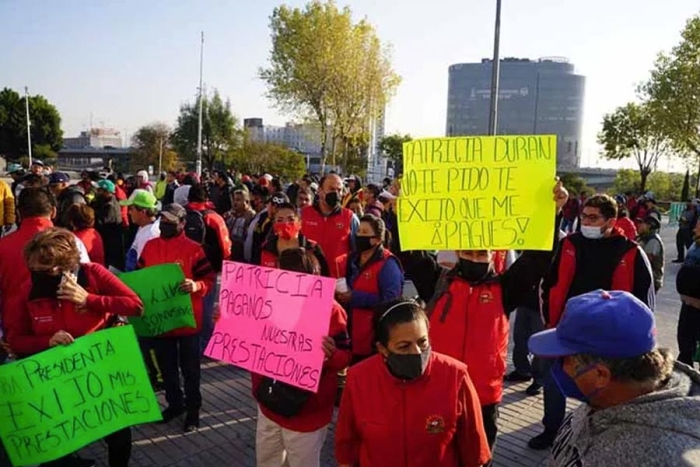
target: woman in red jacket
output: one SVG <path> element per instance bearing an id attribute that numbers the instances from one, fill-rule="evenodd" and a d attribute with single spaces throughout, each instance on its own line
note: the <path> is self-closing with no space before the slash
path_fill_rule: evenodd
<path id="1" fill-rule="evenodd" d="M 375 341 L 372 325 L 375 307 L 395 300 L 402 296 L 403 288 L 403 271 L 397 258 L 387 249 L 383 247 L 386 234 L 386 228 L 383 220 L 371 214 L 361 217 L 356 237 L 357 253 L 340 256 L 336 261 L 338 277 L 345 278 L 349 290 L 336 292 L 336 299 L 348 309 L 351 334 L 351 344 L 354 364 L 373 354 Z"/>
<path id="2" fill-rule="evenodd" d="M 325 357 L 322 374 L 317 393 L 312 393 L 277 383 L 270 388 L 271 379 L 252 373 L 253 394 L 259 405 L 256 435 L 256 449 L 257 467 L 278 467 L 285 465 L 292 467 L 319 467 L 321 451 L 332 417 L 337 388 L 337 372 L 347 366 L 351 358 L 347 328 L 347 315 L 338 302 L 333 302 L 328 335 L 321 342 Z M 279 265 L 281 269 L 309 274 L 320 275 L 320 268 L 315 255 L 301 248 L 284 249 L 279 258 Z M 291 394 L 299 396 L 293 405 L 287 402 L 281 409 L 274 403 L 279 395 L 274 390 L 283 391 L 282 396 Z M 269 396 L 274 398 L 271 402 Z"/>
<path id="3" fill-rule="evenodd" d="M 181 266 L 186 279 L 180 284 L 180 292 L 191 294 L 196 328 L 179 328 L 158 336 L 152 340 L 162 375 L 168 406 L 162 413 L 163 419 L 162 423 L 167 423 L 185 413 L 184 432 L 196 431 L 199 427 L 199 411 L 202 399 L 200 388 L 201 373 L 200 368 L 200 332 L 202 328 L 203 299 L 211 288 L 215 278 L 215 274 L 200 244 L 186 237 L 184 231 L 187 211 L 181 205 L 173 203 L 163 207 L 160 220 L 160 237 L 149 240 L 145 245 L 137 264 L 139 268 L 175 262 Z M 184 381 L 184 398 L 180 383 L 180 371 Z"/>
<path id="4" fill-rule="evenodd" d="M 301 229 L 301 223 L 298 212 L 291 203 L 283 203 L 276 208 L 272 226 L 274 235 L 270 236 L 262 246 L 260 266 L 272 268 L 278 268 L 278 262 L 280 254 L 286 249 L 295 248 L 303 248 L 314 255 L 320 267 L 320 275 L 330 278 L 328 265 L 325 256 L 316 242 L 311 241 L 300 233 Z"/>
<path id="5" fill-rule="evenodd" d="M 89 206 L 85 204 L 74 204 L 69 209 L 67 213 L 67 219 L 71 229 L 75 235 L 82 241 L 86 248 L 90 261 L 105 266 L 105 250 L 101 235 L 94 227 L 95 223 L 95 211 Z"/>
<path id="6" fill-rule="evenodd" d="M 363 467 L 477 467 L 489 462 L 490 454 L 481 417 L 478 398 L 464 364 L 454 359 L 431 351 L 427 318 L 423 311 L 415 302 L 402 300 L 388 304 L 375 316 L 375 331 L 379 353 L 350 368 L 336 426 L 335 445 L 336 458 L 340 467 L 350 467 L 358 463 Z"/>
<path id="7" fill-rule="evenodd" d="M 70 345 L 75 339 L 108 327 L 117 319 L 117 315 L 138 316 L 143 312 L 143 305 L 138 296 L 101 265 L 95 263 L 79 264 L 80 255 L 73 234 L 66 230 L 57 228 L 50 228 L 35 235 L 25 248 L 24 255 L 26 264 L 31 274 L 31 281 L 3 307 L 3 321 L 7 342 L 14 353 L 20 357 L 30 356 L 57 345 Z M 110 467 L 127 467 L 131 452 L 131 428 L 125 428 L 105 437 Z M 81 460 L 72 455 L 53 462 L 74 465 Z"/>

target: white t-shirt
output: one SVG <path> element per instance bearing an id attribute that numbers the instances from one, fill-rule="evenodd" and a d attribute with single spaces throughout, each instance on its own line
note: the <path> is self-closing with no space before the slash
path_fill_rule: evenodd
<path id="1" fill-rule="evenodd" d="M 74 236 L 80 255 L 80 263 L 85 264 L 85 263 L 89 263 L 91 261 L 87 250 L 83 242 L 76 236 Z"/>
<path id="2" fill-rule="evenodd" d="M 148 225 L 139 228 L 133 242 L 126 255 L 126 264 L 125 271 L 133 271 L 146 243 L 152 239 L 160 237 L 159 218 L 156 221 Z"/>

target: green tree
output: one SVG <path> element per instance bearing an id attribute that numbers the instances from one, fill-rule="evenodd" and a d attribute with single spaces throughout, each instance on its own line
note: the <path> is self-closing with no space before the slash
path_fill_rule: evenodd
<path id="1" fill-rule="evenodd" d="M 242 147 L 229 154 L 231 166 L 237 171 L 246 174 L 254 174 L 269 173 L 283 178 L 287 180 L 295 180 L 301 178 L 306 171 L 305 157 L 299 153 L 283 146 L 269 143 L 246 140 Z"/>
<path id="2" fill-rule="evenodd" d="M 657 59 L 649 81 L 642 86 L 640 90 L 647 98 L 656 123 L 663 133 L 670 138 L 680 155 L 693 157 L 700 163 L 700 91 L 700 42 L 700 13 L 689 20 L 681 34 L 681 42 L 668 53 L 661 53 Z"/>
<path id="3" fill-rule="evenodd" d="M 613 160 L 622 160 L 633 156 L 638 168 L 640 181 L 638 187 L 640 192 L 645 192 L 647 179 L 656 168 L 659 158 L 670 150 L 669 140 L 658 128 L 651 112 L 646 104 L 629 103 L 626 105 L 618 108 L 611 114 L 606 115 L 603 120 L 603 126 L 597 140 L 603 147 L 603 157 Z"/>
<path id="4" fill-rule="evenodd" d="M 25 97 L 21 97 L 18 93 L 8 88 L 4 88 L 0 93 L 0 153 L 13 161 L 28 155 L 27 146 L 26 106 Z M 63 133 L 61 129 L 61 119 L 58 110 L 42 95 L 29 96 L 32 149 L 38 156 L 55 159 L 56 153 L 61 149 Z"/>
<path id="5" fill-rule="evenodd" d="M 559 176 L 562 183 L 567 190 L 576 194 L 587 193 L 591 190 L 587 185 L 585 180 L 579 176 L 575 174 L 569 173 L 563 173 L 559 175 Z"/>
<path id="6" fill-rule="evenodd" d="M 391 68 L 389 51 L 382 46 L 373 27 L 364 19 L 354 24 L 350 8 L 339 9 L 333 1 L 312 1 L 302 9 L 283 6 L 275 8 L 270 19 L 272 46 L 268 67 L 259 70 L 259 76 L 267 84 L 269 98 L 284 112 L 300 118 L 314 121 L 319 127 L 322 162 L 325 166 L 330 141 L 335 164 L 336 147 L 345 156 L 364 139 L 371 119 L 380 115 L 401 80 Z"/>
<path id="7" fill-rule="evenodd" d="M 145 168 L 151 164 L 158 171 L 160 161 L 163 170 L 174 170 L 177 165 L 177 154 L 172 148 L 171 143 L 172 133 L 170 129 L 166 124 L 158 122 L 139 128 L 132 138 L 132 144 L 135 149 L 130 158 L 130 171 L 134 172 Z"/>
<path id="8" fill-rule="evenodd" d="M 621 194 L 629 192 L 637 192 L 639 185 L 639 176 L 638 172 L 632 169 L 622 169 L 617 172 L 613 186 L 613 190 L 615 194 Z"/>
<path id="9" fill-rule="evenodd" d="M 205 93 L 202 97 L 203 114 L 202 121 L 202 155 L 203 167 L 213 170 L 215 162 L 219 162 L 229 167 L 232 161 L 231 156 L 243 144 L 243 133 L 239 126 L 236 118 L 231 111 L 230 101 L 222 99 L 218 91 L 214 91 L 213 96 L 209 97 Z M 198 122 L 199 109 L 196 101 L 192 103 L 187 103 L 181 106 L 180 113 L 171 141 L 176 152 L 188 161 L 195 161 L 197 156 Z"/>
<path id="10" fill-rule="evenodd" d="M 389 160 L 393 162 L 396 174 L 403 173 L 403 144 L 412 140 L 411 136 L 407 134 L 403 136 L 399 134 L 387 135 L 379 141 L 379 147 L 382 152 Z"/>

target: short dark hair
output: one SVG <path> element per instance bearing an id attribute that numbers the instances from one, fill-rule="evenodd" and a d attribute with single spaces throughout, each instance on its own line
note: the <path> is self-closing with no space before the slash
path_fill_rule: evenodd
<path id="1" fill-rule="evenodd" d="M 663 348 L 661 349 L 655 349 L 638 357 L 628 358 L 605 358 L 584 354 L 578 354 L 574 358 L 584 365 L 595 364 L 601 364 L 605 366 L 609 369 L 614 380 L 622 383 L 635 382 L 644 384 L 645 383 L 655 386 L 669 377 L 673 371 L 674 362 L 675 360 L 671 351 Z"/>
<path id="2" fill-rule="evenodd" d="M 203 202 L 207 201 L 207 191 L 203 184 L 195 184 L 191 186 L 188 195 L 188 202 Z"/>
<path id="3" fill-rule="evenodd" d="M 297 209 L 293 204 L 292 204 L 288 202 L 285 202 L 275 206 L 275 212 L 277 212 L 283 209 L 287 209 L 293 211 L 294 215 L 298 218 Z"/>
<path id="4" fill-rule="evenodd" d="M 50 216 L 56 204 L 56 200 L 53 194 L 45 188 L 41 187 L 27 187 L 20 190 L 18 201 L 18 209 L 21 219 L 26 219 L 32 217 Z"/>
<path id="5" fill-rule="evenodd" d="M 360 219 L 360 223 L 364 222 L 370 224 L 374 232 L 376 237 L 380 239 L 383 242 L 385 239 L 386 233 L 386 229 L 384 221 L 380 218 L 372 214 L 364 214 Z"/>
<path id="6" fill-rule="evenodd" d="M 378 199 L 380 192 L 381 194 L 381 189 L 378 185 L 374 184 L 367 184 L 364 191 L 372 194 L 375 199 Z"/>
<path id="7" fill-rule="evenodd" d="M 315 194 L 312 188 L 308 186 L 306 187 L 299 187 L 299 189 L 297 193 L 297 197 L 301 194 L 307 194 L 313 201 Z"/>
<path id="8" fill-rule="evenodd" d="M 400 324 L 409 323 L 423 319 L 428 327 L 429 321 L 424 311 L 416 301 L 401 298 L 384 304 L 379 306 L 374 314 L 373 325 L 375 340 L 386 347 L 389 341 L 391 332 L 393 328 Z"/>
<path id="9" fill-rule="evenodd" d="M 95 221 L 95 211 L 89 206 L 85 204 L 72 204 L 66 214 L 68 223 L 75 230 L 80 230 L 94 227 Z"/>
<path id="10" fill-rule="evenodd" d="M 45 184 L 43 182 L 44 180 L 42 176 L 32 173 L 27 173 L 22 180 L 22 182 L 25 187 L 41 187 Z"/>
<path id="11" fill-rule="evenodd" d="M 617 218 L 617 203 L 615 199 L 606 194 L 597 194 L 588 198 L 584 203 L 584 207 L 598 208 L 602 216 L 607 220 Z"/>
<path id="12" fill-rule="evenodd" d="M 283 270 L 294 271 L 308 274 L 319 275 L 321 270 L 318 260 L 313 253 L 303 248 L 290 248 L 280 252 L 278 261 L 279 268 Z"/>

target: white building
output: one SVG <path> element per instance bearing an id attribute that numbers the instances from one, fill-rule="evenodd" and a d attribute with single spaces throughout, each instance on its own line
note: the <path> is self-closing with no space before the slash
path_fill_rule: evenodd
<path id="1" fill-rule="evenodd" d="M 63 138 L 63 146 L 68 149 L 82 149 L 93 148 L 97 149 L 112 148 L 123 148 L 121 133 L 115 129 L 107 128 L 91 128 L 90 130 L 81 132 L 78 137 L 68 138 Z"/>

